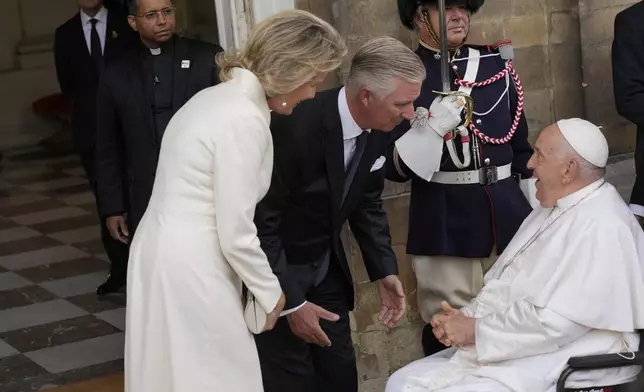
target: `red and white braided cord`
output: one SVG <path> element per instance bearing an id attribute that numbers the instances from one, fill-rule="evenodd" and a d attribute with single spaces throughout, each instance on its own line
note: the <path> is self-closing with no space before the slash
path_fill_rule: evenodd
<path id="1" fill-rule="evenodd" d="M 476 128 L 474 123 L 468 124 L 471 131 L 485 143 L 496 144 L 504 144 L 510 141 L 517 129 L 520 121 L 523 108 L 524 98 L 524 94 L 520 80 L 511 60 L 509 60 L 506 68 L 497 74 L 486 80 L 481 82 L 470 82 L 458 78 L 455 83 L 460 86 L 472 87 L 481 87 L 489 85 L 505 77 L 509 72 L 515 83 L 518 100 L 517 107 L 513 122 L 510 131 L 505 137 L 499 138 L 493 138 L 486 135 Z"/>

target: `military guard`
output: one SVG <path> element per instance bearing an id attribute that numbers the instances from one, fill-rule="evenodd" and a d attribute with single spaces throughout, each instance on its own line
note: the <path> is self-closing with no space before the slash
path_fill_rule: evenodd
<path id="1" fill-rule="evenodd" d="M 531 210 L 531 206 L 522 190 L 519 180 L 533 177 L 526 164 L 534 151 L 528 141 L 528 129 L 523 109 L 523 94 L 518 76 L 513 67 L 511 42 L 503 41 L 493 45 L 472 45 L 466 42 L 470 24 L 470 16 L 480 9 L 485 0 L 446 0 L 446 36 L 449 52 L 449 72 L 452 91 L 471 97 L 474 106 L 464 110 L 464 123 L 453 131 L 438 137 L 440 145 L 432 147 L 429 142 L 405 121 L 396 130 L 395 141 L 388 150 L 388 179 L 397 182 L 411 181 L 411 194 L 407 251 L 411 256 L 417 281 L 418 306 L 423 320 L 428 324 L 434 314 L 441 312 L 441 302 L 445 301 L 455 308 L 460 308 L 469 302 L 482 288 L 484 275 L 507 245 Z M 416 52 L 426 66 L 427 76 L 414 107 L 425 107 L 427 116 L 431 116 L 431 106 L 442 87 L 438 5 L 436 0 L 397 0 L 402 24 L 419 34 L 420 42 Z M 423 349 L 428 356 L 445 348 L 433 335 L 431 325 L 427 324 L 423 331 Z"/>

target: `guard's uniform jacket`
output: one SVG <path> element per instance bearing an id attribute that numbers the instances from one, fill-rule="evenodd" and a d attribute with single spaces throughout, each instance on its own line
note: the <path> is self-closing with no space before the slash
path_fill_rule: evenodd
<path id="1" fill-rule="evenodd" d="M 413 255 L 434 256 L 439 255 L 469 258 L 485 258 L 490 256 L 495 244 L 499 254 L 503 251 L 523 221 L 532 210 L 519 185 L 518 178 L 532 178 L 532 172 L 526 166 L 533 152 L 528 140 L 528 127 L 523 113 L 513 136 L 506 144 L 483 143 L 478 137 L 480 165 L 488 167 L 490 183 L 450 184 L 434 182 L 435 178 L 429 182 L 415 175 L 396 153 L 394 143 L 389 147 L 387 159 L 387 179 L 397 182 L 412 181 L 407 248 L 407 253 Z M 470 94 L 474 102 L 473 124 L 485 135 L 495 138 L 503 138 L 510 132 L 517 106 L 518 98 L 513 79 L 508 76 L 486 86 L 473 88 Z M 461 79 L 465 74 L 472 49 L 478 50 L 480 54 L 477 71 L 474 81 L 484 81 L 502 71 L 506 65 L 498 50 L 490 46 L 464 45 L 455 54 L 450 72 L 453 92 L 460 88 L 454 83 L 458 74 Z M 415 106 L 429 108 L 437 94 L 431 91 L 441 91 L 440 54 L 420 45 L 416 52 L 426 66 L 427 76 Z M 469 167 L 457 169 L 444 145 L 439 172 L 475 171 L 474 144 L 475 134 L 470 131 L 472 159 Z M 393 141 L 403 135 L 410 127 L 409 121 L 404 121 L 394 130 Z M 455 149 L 463 161 L 460 137 L 455 137 Z M 511 164 L 511 176 L 509 168 L 496 169 Z"/>

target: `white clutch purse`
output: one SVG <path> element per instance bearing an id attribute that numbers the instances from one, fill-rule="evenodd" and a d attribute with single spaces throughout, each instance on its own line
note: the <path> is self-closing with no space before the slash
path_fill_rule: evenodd
<path id="1" fill-rule="evenodd" d="M 244 318 L 248 328 L 253 334 L 259 334 L 263 332 L 266 326 L 267 320 L 267 313 L 263 309 L 250 291 L 246 290 L 244 310 Z"/>

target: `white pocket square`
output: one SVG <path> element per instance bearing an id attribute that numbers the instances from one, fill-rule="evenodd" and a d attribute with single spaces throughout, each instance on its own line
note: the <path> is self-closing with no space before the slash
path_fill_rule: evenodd
<path id="1" fill-rule="evenodd" d="M 371 168 L 370 171 L 371 172 L 377 171 L 383 167 L 386 160 L 385 156 L 380 156 L 374 163 Z"/>

